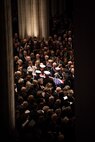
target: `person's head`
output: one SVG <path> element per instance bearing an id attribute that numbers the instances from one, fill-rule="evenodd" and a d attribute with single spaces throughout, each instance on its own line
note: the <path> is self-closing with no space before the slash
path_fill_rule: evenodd
<path id="1" fill-rule="evenodd" d="M 56 87 L 56 92 L 59 93 L 62 91 L 61 87 Z"/>
<path id="2" fill-rule="evenodd" d="M 63 89 L 63 92 L 66 97 L 68 94 L 69 89 L 70 91 L 70 86 L 69 85 L 65 85 Z"/>
<path id="3" fill-rule="evenodd" d="M 19 57 L 18 56 L 14 56 L 14 60 L 16 63 L 19 59 Z"/>
<path id="4" fill-rule="evenodd" d="M 28 66 L 31 66 L 31 68 L 33 64 L 31 60 L 28 62 Z"/>
<path id="5" fill-rule="evenodd" d="M 27 62 L 31 61 L 31 57 L 30 56 L 26 56 L 26 58 L 25 58 Z"/>
<path id="6" fill-rule="evenodd" d="M 57 114 L 55 113 L 54 112 L 51 116 L 51 118 L 52 122 L 56 122 L 58 118 Z"/>
<path id="7" fill-rule="evenodd" d="M 64 64 L 67 64 L 68 60 L 67 57 L 64 57 L 63 62 L 64 60 Z"/>
<path id="8" fill-rule="evenodd" d="M 36 54 L 36 60 L 39 59 L 40 59 L 40 54 Z"/>
<path id="9" fill-rule="evenodd" d="M 49 103 L 53 103 L 55 98 L 53 98 L 55 97 L 51 95 L 49 98 Z"/>
<path id="10" fill-rule="evenodd" d="M 74 95 L 74 91 L 75 90 L 71 89 L 69 90 L 68 91 L 68 96 L 73 97 Z"/>
<path id="11" fill-rule="evenodd" d="M 21 88 L 21 92 L 24 93 L 26 93 L 26 87 L 22 86 Z"/>
<path id="12" fill-rule="evenodd" d="M 69 68 L 72 64 L 72 61 L 70 59 L 67 64 L 68 64 Z"/>
<path id="13" fill-rule="evenodd" d="M 37 110 L 38 117 L 43 115 L 43 111 L 40 109 Z"/>
<path id="14" fill-rule="evenodd" d="M 41 78 L 38 79 L 38 84 L 41 85 L 43 85 L 43 79 Z"/>
<path id="15" fill-rule="evenodd" d="M 58 142 L 64 142 L 64 134 L 60 133 L 59 133 L 57 138 L 58 140 Z"/>
<path id="16" fill-rule="evenodd" d="M 64 33 L 63 36 L 64 40 L 67 36 L 66 33 Z"/>
<path id="17" fill-rule="evenodd" d="M 60 107 L 61 103 L 61 99 L 56 99 L 55 103 L 57 107 Z"/>
<path id="18" fill-rule="evenodd" d="M 55 62 L 53 62 L 52 66 L 55 68 L 57 65 L 57 63 Z"/>
<path id="19" fill-rule="evenodd" d="M 53 40 L 51 35 L 50 37 L 49 35 L 48 40 L 48 41 L 52 41 Z"/>
<path id="20" fill-rule="evenodd" d="M 22 66 L 18 66 L 18 70 L 21 71 L 22 75 L 23 73 L 23 66 L 21 65 Z"/>
<path id="21" fill-rule="evenodd" d="M 21 104 L 24 110 L 25 108 L 25 111 L 28 107 L 28 101 L 23 101 L 23 103 Z"/>
<path id="22" fill-rule="evenodd" d="M 47 51 L 48 49 L 48 47 L 44 46 L 44 51 Z"/>
<path id="23" fill-rule="evenodd" d="M 57 108 L 55 111 L 55 112 L 58 116 L 59 118 L 61 114 L 61 108 Z"/>
<path id="24" fill-rule="evenodd" d="M 24 100 L 22 96 L 18 96 L 18 100 L 17 100 L 19 104 L 22 104 Z"/>
<path id="25" fill-rule="evenodd" d="M 72 110 L 71 106 L 67 105 L 69 106 L 63 107 L 62 108 L 62 113 L 65 117 L 66 115 L 66 118 L 70 116 L 72 114 Z"/>
<path id="26" fill-rule="evenodd" d="M 45 112 L 43 113 L 47 113 L 47 112 L 49 108 L 50 107 L 46 105 L 41 109 Z"/>
<path id="27" fill-rule="evenodd" d="M 63 91 L 67 91 L 71 88 L 70 87 L 69 85 L 65 85 L 63 89 Z"/>
<path id="28" fill-rule="evenodd" d="M 68 124 L 70 120 L 69 119 L 66 115 L 63 119 L 62 117 L 62 123 L 66 125 L 67 124 Z"/>
<path id="29" fill-rule="evenodd" d="M 70 36 L 71 38 L 72 32 L 70 29 L 68 32 L 68 36 Z"/>
<path id="30" fill-rule="evenodd" d="M 48 55 L 48 53 L 49 52 L 45 51 L 43 53 L 44 57 L 46 55 Z"/>
<path id="31" fill-rule="evenodd" d="M 74 74 L 74 68 L 71 68 L 71 72 L 73 76 Z"/>
<path id="32" fill-rule="evenodd" d="M 68 39 L 69 42 L 72 42 L 72 38 L 70 36 Z"/>
<path id="33" fill-rule="evenodd" d="M 27 99 L 29 103 L 33 103 L 34 101 L 34 96 L 33 95 L 29 95 Z"/>
<path id="34" fill-rule="evenodd" d="M 18 33 L 14 33 L 14 38 L 18 38 Z"/>
<path id="35" fill-rule="evenodd" d="M 41 98 L 42 96 L 42 90 L 38 90 L 36 95 L 38 95 L 36 96 Z"/>
<path id="36" fill-rule="evenodd" d="M 21 85 L 25 84 L 24 83 L 24 79 L 23 78 L 19 78 L 18 83 Z"/>
<path id="37" fill-rule="evenodd" d="M 66 38 L 65 36 L 65 42 L 69 41 L 68 40 L 67 36 Z"/>
<path id="38" fill-rule="evenodd" d="M 68 54 L 72 56 L 73 54 L 73 50 L 71 50 L 67 53 L 70 53 Z"/>
<path id="39" fill-rule="evenodd" d="M 35 56 L 33 52 L 31 52 L 30 56 L 32 59 L 36 57 Z"/>
<path id="40" fill-rule="evenodd" d="M 57 40 L 57 36 L 58 35 L 54 34 L 54 40 Z"/>
<path id="41" fill-rule="evenodd" d="M 50 52 L 52 57 L 55 53 L 55 52 L 56 51 L 52 50 Z"/>
<path id="42" fill-rule="evenodd" d="M 35 63 L 36 66 L 39 66 L 40 64 L 40 60 L 36 60 Z"/>
<path id="43" fill-rule="evenodd" d="M 21 66 L 23 62 L 21 59 L 17 59 L 19 60 L 17 62 L 19 66 Z"/>
<path id="44" fill-rule="evenodd" d="M 52 67 L 53 61 L 52 59 L 48 59 L 49 66 Z"/>
<path id="45" fill-rule="evenodd" d="M 29 43 L 26 47 L 27 50 L 30 50 L 30 46 Z"/>
<path id="46" fill-rule="evenodd" d="M 38 84 L 38 81 L 37 80 L 33 80 L 34 87 L 35 86 L 39 85 Z"/>
<path id="47" fill-rule="evenodd" d="M 52 83 L 48 82 L 45 87 L 52 88 Z"/>
<path id="48" fill-rule="evenodd" d="M 58 41 L 61 41 L 62 39 L 62 37 L 60 35 L 58 38 Z"/>
<path id="49" fill-rule="evenodd" d="M 42 110 L 45 104 L 44 100 L 43 102 L 42 100 L 39 104 L 38 108 L 39 106 L 39 110 L 40 108 Z"/>
<path id="50" fill-rule="evenodd" d="M 48 46 L 48 42 L 49 41 L 45 40 L 45 45 Z"/>
<path id="51" fill-rule="evenodd" d="M 19 70 L 15 72 L 15 77 L 16 77 L 20 78 L 22 74 L 21 71 L 20 72 Z"/>
<path id="52" fill-rule="evenodd" d="M 46 61 L 50 58 L 48 57 L 50 56 L 46 55 L 44 57 Z"/>
<path id="53" fill-rule="evenodd" d="M 25 49 L 23 52 L 24 57 L 25 56 L 27 56 L 27 51 Z"/>
<path id="54" fill-rule="evenodd" d="M 26 81 L 30 81 L 32 77 L 32 75 L 31 74 L 27 74 L 26 77 Z"/>
<path id="55" fill-rule="evenodd" d="M 54 109 L 50 109 L 50 107 L 47 112 L 47 113 L 51 118 L 51 116 L 54 112 Z"/>
<path id="56" fill-rule="evenodd" d="M 70 65 L 70 69 L 73 68 L 74 68 L 74 64 L 73 63 Z"/>
<path id="57" fill-rule="evenodd" d="M 27 81 L 26 84 L 26 89 L 27 89 L 31 88 L 32 84 L 30 81 Z"/>

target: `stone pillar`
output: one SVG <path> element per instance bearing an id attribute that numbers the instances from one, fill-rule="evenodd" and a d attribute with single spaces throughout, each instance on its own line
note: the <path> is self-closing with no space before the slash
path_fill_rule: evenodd
<path id="1" fill-rule="evenodd" d="M 0 107 L 1 111 L 0 120 L 1 133 L 4 134 L 5 134 L 5 138 L 14 132 L 15 124 L 15 115 L 14 92 L 14 75 L 13 58 L 13 53 L 12 36 L 12 27 L 11 4 L 11 0 L 1 0 L 0 5 L 1 12 L 0 13 L 0 32 L 0 59 L 1 63 L 0 74 Z M 4 136 L 3 139 L 4 141 Z"/>
<path id="2" fill-rule="evenodd" d="M 20 37 L 22 35 L 21 24 L 22 26 L 21 22 L 22 24 L 21 17 L 21 5 L 20 7 L 21 3 L 20 5 L 21 1 L 17 1 L 18 5 L 18 25 L 19 35 Z"/>
<path id="3" fill-rule="evenodd" d="M 26 21 L 25 8 L 25 0 L 18 0 L 18 19 L 19 23 L 18 21 L 19 25 L 19 36 L 22 38 L 24 38 L 26 34 Z"/>
<path id="4" fill-rule="evenodd" d="M 39 34 L 39 18 L 40 20 L 39 13 L 39 1 L 37 0 L 33 0 L 33 8 L 32 6 L 33 10 L 32 16 L 31 19 L 33 16 L 33 22 L 32 20 L 33 24 L 33 36 L 38 36 Z"/>
<path id="5" fill-rule="evenodd" d="M 31 36 L 32 33 L 33 35 L 33 24 L 32 23 L 33 19 L 32 15 L 33 11 L 33 8 L 30 6 L 33 4 L 31 0 L 25 0 L 25 5 L 23 7 L 25 6 L 25 11 L 22 12 L 24 12 L 23 15 L 25 15 L 25 29 L 23 29 L 27 32 L 25 32 L 27 36 Z M 19 15 L 19 12 L 18 13 Z"/>
<path id="6" fill-rule="evenodd" d="M 47 12 L 48 6 L 48 1 L 46 0 L 39 0 L 39 18 L 40 22 L 39 20 L 40 24 L 40 36 L 46 38 L 48 37 L 49 23 L 48 24 L 49 21 Z"/>

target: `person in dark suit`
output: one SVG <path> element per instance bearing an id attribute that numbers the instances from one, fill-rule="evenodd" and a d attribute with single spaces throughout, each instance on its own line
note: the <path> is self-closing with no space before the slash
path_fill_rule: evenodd
<path id="1" fill-rule="evenodd" d="M 50 77 L 50 72 L 48 71 L 44 71 L 45 75 L 45 78 L 43 78 L 43 84 L 45 87 L 47 83 L 51 83 L 54 91 L 56 88 L 55 84 L 53 80 L 54 79 Z"/>

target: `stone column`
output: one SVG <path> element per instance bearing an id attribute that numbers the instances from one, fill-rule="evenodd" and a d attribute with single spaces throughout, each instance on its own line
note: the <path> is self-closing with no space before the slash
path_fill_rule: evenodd
<path id="1" fill-rule="evenodd" d="M 33 14 L 33 9 L 31 5 L 33 5 L 32 2 L 34 0 L 25 0 L 25 12 L 24 10 L 25 16 L 25 28 L 26 34 L 27 36 L 31 36 L 32 33 L 33 35 L 33 29 L 32 26 L 33 28 L 32 20 L 33 22 L 32 12 Z M 18 14 L 19 14 L 19 13 L 18 12 Z"/>
<path id="2" fill-rule="evenodd" d="M 32 14 L 31 19 L 33 16 L 33 22 L 32 20 L 33 24 L 33 36 L 38 36 L 39 34 L 39 17 L 40 19 L 39 14 L 39 6 L 38 8 L 39 4 L 39 1 L 37 0 L 33 0 L 33 6 L 32 4 L 33 8 L 32 6 L 33 10 L 33 13 L 30 14 Z"/>
<path id="3" fill-rule="evenodd" d="M 26 21 L 25 8 L 25 0 L 18 0 L 18 19 L 19 23 L 18 21 L 19 27 L 19 35 L 22 39 L 23 38 L 26 36 Z"/>
<path id="4" fill-rule="evenodd" d="M 18 24 L 19 36 L 23 35 L 22 34 L 22 30 L 21 27 L 22 23 L 21 16 L 21 5 L 20 7 L 21 3 L 20 5 L 21 1 L 18 0 L 17 2 L 18 8 Z"/>
<path id="5" fill-rule="evenodd" d="M 48 21 L 49 23 L 47 8 L 48 10 L 48 1 L 46 0 L 39 0 L 39 18 L 40 22 L 39 20 L 40 24 L 40 36 L 46 38 L 48 37 L 48 34 L 49 25 Z"/>
<path id="6" fill-rule="evenodd" d="M 12 29 L 12 21 L 11 16 L 12 18 L 11 13 L 11 3 L 10 5 L 11 1 L 9 0 L 5 0 L 5 23 L 6 23 L 5 27 L 6 33 L 6 38 L 5 36 L 6 40 L 6 48 L 7 52 L 6 56 L 7 60 L 7 68 L 8 82 L 7 81 L 8 85 L 8 98 L 9 108 L 9 112 L 10 124 L 13 129 L 15 126 L 15 109 L 14 105 L 15 107 L 14 100 L 14 72 L 13 57 L 13 44 Z"/>
<path id="7" fill-rule="evenodd" d="M 26 36 L 38 36 L 39 34 L 39 23 L 38 19 L 39 19 L 38 15 L 39 17 L 38 12 L 38 7 L 39 5 L 38 0 L 18 0 L 18 17 L 19 21 L 18 19 L 19 23 L 19 36 L 23 38 Z"/>
<path id="8" fill-rule="evenodd" d="M 12 27 L 11 4 L 11 0 L 1 0 L 0 5 L 1 12 L 0 13 L 0 21 L 1 19 L 0 25 L 1 29 L 0 27 L 0 59 L 1 63 L 0 72 L 0 107 L 1 111 L 0 120 L 1 134 L 5 134 L 5 138 L 11 134 L 13 133 L 15 126 L 15 106 L 14 101 L 15 103 L 14 96 L 14 71 L 13 60 L 13 56 L 12 33 Z M 4 141 L 4 136 L 3 139 Z"/>

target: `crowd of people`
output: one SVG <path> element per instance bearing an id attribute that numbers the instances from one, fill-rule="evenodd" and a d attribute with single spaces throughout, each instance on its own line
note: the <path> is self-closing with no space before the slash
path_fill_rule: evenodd
<path id="1" fill-rule="evenodd" d="M 73 36 L 72 29 L 64 29 L 63 34 L 59 35 L 55 34 L 51 36 L 47 39 L 35 37 L 27 37 L 22 40 L 16 32 L 13 39 L 14 55 L 14 71 L 15 105 L 15 118 L 16 126 L 18 137 L 18 142 L 22 140 L 22 141 L 26 141 L 30 140 L 35 142 L 40 140 L 41 142 L 45 141 L 56 142 L 68 142 L 69 140 L 74 142 L 75 138 L 75 105 L 74 82 L 74 52 L 73 45 L 72 40 L 73 42 Z"/>

